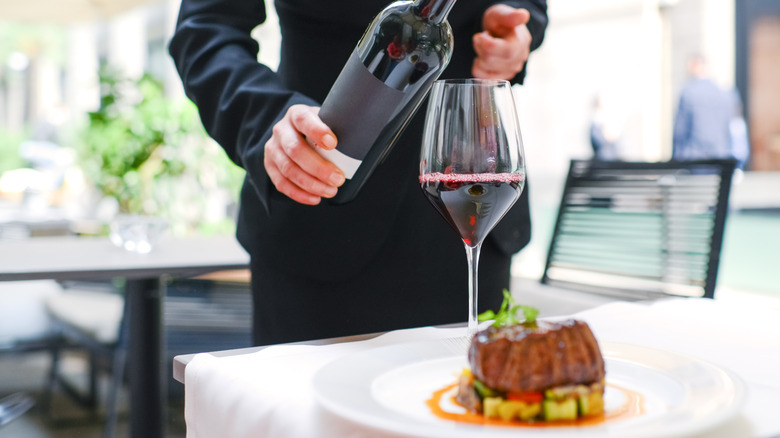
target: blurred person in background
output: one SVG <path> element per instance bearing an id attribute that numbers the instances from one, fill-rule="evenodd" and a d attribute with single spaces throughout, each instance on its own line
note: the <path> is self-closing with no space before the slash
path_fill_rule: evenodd
<path id="1" fill-rule="evenodd" d="M 735 101 L 735 113 L 730 123 L 730 130 L 732 155 L 737 161 L 738 178 L 741 178 L 745 166 L 750 156 L 750 146 L 748 129 L 746 121 L 744 117 L 741 100 L 737 93 Z"/>
<path id="2" fill-rule="evenodd" d="M 590 142 L 592 149 L 594 160 L 609 161 L 620 160 L 619 145 L 623 122 L 620 118 L 615 107 L 615 103 L 607 95 L 604 91 L 599 91 L 594 99 L 590 128 Z"/>
<path id="3" fill-rule="evenodd" d="M 196 103 L 206 130 L 246 172 L 237 227 L 237 238 L 250 254 L 254 308 L 254 341 L 261 345 L 466 321 L 467 313 L 467 268 L 461 242 L 422 194 L 418 180 L 421 133 L 425 110 L 418 111 L 393 149 L 352 202 L 335 206 L 321 200 L 333 196 L 345 179 L 336 166 L 317 155 L 313 147 L 335 148 L 337 139 L 317 116 L 318 109 L 371 19 L 388 4 L 388 0 L 275 0 L 282 38 L 280 66 L 276 72 L 257 62 L 258 44 L 249 33 L 266 19 L 264 2 L 240 0 L 183 0 L 170 51 L 188 96 Z M 452 59 L 441 78 L 499 78 L 522 84 L 529 53 L 541 45 L 547 23 L 547 6 L 544 0 L 461 0 L 449 15 L 455 45 Z M 483 244 L 480 262 L 480 311 L 499 308 L 504 288 L 509 288 L 511 257 L 531 240 L 527 190 Z"/>
<path id="4" fill-rule="evenodd" d="M 689 80 L 682 89 L 674 122 L 673 139 L 673 160 L 692 160 L 716 158 L 736 158 L 740 169 L 747 158 L 746 139 L 746 130 L 740 131 L 739 121 L 741 117 L 741 100 L 736 90 L 725 90 L 712 80 L 707 60 L 701 55 L 696 54 L 689 59 L 688 68 Z"/>

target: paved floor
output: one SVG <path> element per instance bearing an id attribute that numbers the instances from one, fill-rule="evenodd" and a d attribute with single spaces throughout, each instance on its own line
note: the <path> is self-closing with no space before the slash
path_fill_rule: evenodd
<path id="1" fill-rule="evenodd" d="M 44 415 L 38 404 L 21 417 L 5 426 L 0 428 L 0 438 L 101 438 L 105 418 L 102 411 L 90 412 L 75 404 L 58 391 L 54 393 L 51 416 Z M 0 355 L 0 398 L 10 394 L 22 391 L 40 400 L 49 364 L 49 358 L 46 353 L 34 352 L 24 354 Z M 168 408 L 167 437 L 172 438 L 185 437 L 183 413 L 183 399 L 180 394 L 170 397 Z M 75 378 L 85 371 L 83 357 L 71 354 L 64 362 L 64 371 Z M 128 437 L 127 408 L 126 393 L 120 397 L 120 413 L 117 429 L 116 438 Z M 102 380 L 102 387 L 104 394 L 107 389 L 107 380 Z"/>

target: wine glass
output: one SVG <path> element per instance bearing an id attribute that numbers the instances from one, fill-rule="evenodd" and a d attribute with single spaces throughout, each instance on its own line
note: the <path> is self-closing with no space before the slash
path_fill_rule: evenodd
<path id="1" fill-rule="evenodd" d="M 511 84 L 504 80 L 453 79 L 436 81 L 432 87 L 423 136 L 419 178 L 424 194 L 464 242 L 469 270 L 469 300 L 468 333 L 470 338 L 477 330 L 478 264 L 482 241 L 518 199 L 525 183 L 525 169 L 522 139 Z"/>

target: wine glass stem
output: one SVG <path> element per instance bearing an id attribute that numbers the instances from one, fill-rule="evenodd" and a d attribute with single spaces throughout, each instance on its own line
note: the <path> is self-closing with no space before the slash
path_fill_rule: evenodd
<path id="1" fill-rule="evenodd" d="M 478 268 L 481 243 L 479 243 L 473 246 L 465 244 L 467 259 L 469 270 L 469 309 L 467 334 L 470 339 L 477 331 L 478 325 Z"/>

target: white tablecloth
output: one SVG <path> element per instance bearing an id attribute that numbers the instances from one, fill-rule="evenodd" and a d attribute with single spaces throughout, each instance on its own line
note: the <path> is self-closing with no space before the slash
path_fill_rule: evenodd
<path id="1" fill-rule="evenodd" d="M 274 346 L 252 354 L 218 358 L 208 354 L 198 354 L 187 366 L 185 376 L 185 414 L 188 438 L 311 437 L 377 437 L 378 433 L 337 417 L 321 408 L 314 399 L 311 381 L 317 370 L 330 361 L 348 354 L 379 346 L 402 342 L 453 337 L 463 333 L 461 329 L 420 328 L 392 332 L 368 341 L 319 346 Z M 729 302 L 679 298 L 647 303 L 615 302 L 573 315 L 588 322 L 599 341 L 621 342 L 662 349 L 694 356 L 735 372 L 746 383 L 747 395 L 744 406 L 736 417 L 716 429 L 695 437 L 764 438 L 780 435 L 780 309 Z M 397 437 L 382 433 L 381 437 Z"/>

